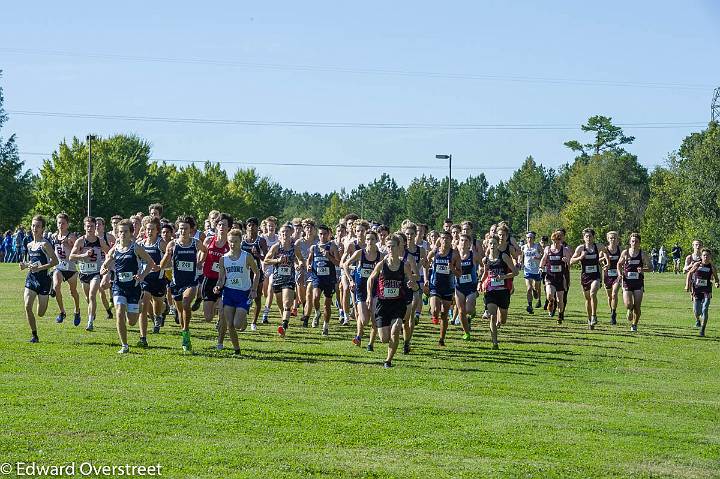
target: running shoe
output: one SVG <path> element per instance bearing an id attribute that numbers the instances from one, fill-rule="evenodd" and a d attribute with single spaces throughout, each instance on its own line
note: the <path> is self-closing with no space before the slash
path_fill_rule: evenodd
<path id="1" fill-rule="evenodd" d="M 406 341 L 403 346 L 403 354 L 409 354 L 410 352 L 410 343 Z"/>
<path id="2" fill-rule="evenodd" d="M 617 323 L 617 316 L 616 311 L 613 311 L 611 314 L 611 319 L 610 324 L 612 325 L 616 325 Z"/>
<path id="3" fill-rule="evenodd" d="M 88 319 L 87 325 L 85 329 L 87 331 L 93 331 L 94 329 L 94 324 L 93 320 Z"/>
<path id="4" fill-rule="evenodd" d="M 216 346 L 216 350 L 220 351 L 224 349 L 224 344 L 220 343 L 217 343 Z"/>
<path id="5" fill-rule="evenodd" d="M 534 314 L 534 311 L 532 306 L 530 305 L 528 305 L 526 309 L 526 311 L 530 314 Z"/>
<path id="6" fill-rule="evenodd" d="M 196 297 L 194 302 L 191 307 L 191 310 L 194 311 L 198 311 L 202 302 L 202 298 L 200 295 Z"/>
<path id="7" fill-rule="evenodd" d="M 706 336 L 705 335 L 705 329 L 703 328 L 701 328 L 699 332 L 699 336 L 702 337 Z"/>
<path id="8" fill-rule="evenodd" d="M 79 312 L 75 313 L 74 312 L 74 317 L 73 322 L 74 326 L 79 326 L 81 322 L 81 316 Z"/>
<path id="9" fill-rule="evenodd" d="M 285 328 L 282 326 L 284 325 L 279 325 L 277 331 L 280 337 L 284 338 L 285 336 Z"/>
<path id="10" fill-rule="evenodd" d="M 428 296 L 423 294 L 423 300 L 422 298 L 423 305 L 428 305 L 429 301 L 429 300 Z"/>
<path id="11" fill-rule="evenodd" d="M 346 319 L 346 317 L 345 312 L 341 309 L 340 311 L 339 309 L 339 314 L 338 321 L 342 324 Z M 319 315 L 318 316 L 319 318 Z"/>
<path id="12" fill-rule="evenodd" d="M 352 341 L 352 343 L 356 346 L 360 347 L 361 345 L 361 337 L 359 336 L 355 336 Z"/>
<path id="13" fill-rule="evenodd" d="M 471 335 L 469 333 L 465 333 L 462 335 L 462 339 L 466 341 L 470 341 L 471 339 Z"/>
<path id="14" fill-rule="evenodd" d="M 498 350 L 499 348 L 499 344 L 497 343 L 493 343 L 492 345 L 492 349 L 494 350 Z"/>
<path id="15" fill-rule="evenodd" d="M 177 309 L 173 309 L 172 312 L 172 313 L 174 316 L 174 320 L 176 324 L 180 324 L 179 314 L 178 313 Z"/>
<path id="16" fill-rule="evenodd" d="M 384 368 L 387 369 L 392 367 L 392 365 L 390 361 L 385 361 L 383 365 Z"/>
<path id="17" fill-rule="evenodd" d="M 157 316 L 154 321 L 153 332 L 153 334 L 157 334 L 160 332 L 161 326 L 162 317 L 161 316 Z"/>
<path id="18" fill-rule="evenodd" d="M 36 336 L 32 336 L 29 341 L 31 343 L 37 343 L 39 342 L 39 338 Z"/>
<path id="19" fill-rule="evenodd" d="M 322 334 L 324 336 L 329 336 L 329 326 L 326 322 L 323 327 Z"/>
<path id="20" fill-rule="evenodd" d="M 251 331 L 257 331 L 257 324 L 255 323 L 251 323 Z"/>
<path id="21" fill-rule="evenodd" d="M 56 323 L 62 323 L 66 317 L 66 313 L 62 312 L 56 317 Z"/>
<path id="22" fill-rule="evenodd" d="M 146 348 L 148 347 L 148 343 L 146 338 L 140 337 L 137 346 L 142 348 Z"/>
<path id="23" fill-rule="evenodd" d="M 192 348 L 190 336 L 189 332 L 186 332 L 187 336 L 187 340 L 186 344 L 183 349 L 184 349 L 185 352 L 192 352 Z"/>
<path id="24" fill-rule="evenodd" d="M 414 326 L 417 326 L 419 324 L 420 320 L 420 315 L 419 313 L 415 313 L 414 320 Z"/>
<path id="25" fill-rule="evenodd" d="M 445 342 L 444 339 L 440 339 L 438 342 L 438 346 L 444 347 L 445 346 Z"/>
<path id="26" fill-rule="evenodd" d="M 456 318 L 455 316 L 454 322 L 453 324 L 457 326 L 461 325 L 461 321 L 459 315 Z"/>
<path id="27" fill-rule="evenodd" d="M 113 318 L 113 313 L 112 308 L 107 308 L 106 310 L 107 314 L 107 318 L 108 320 L 112 320 Z"/>
<path id="28" fill-rule="evenodd" d="M 269 313 L 269 309 L 268 307 L 264 307 L 262 315 L 262 324 L 267 324 L 269 323 L 268 318 Z"/>
<path id="29" fill-rule="evenodd" d="M 241 354 L 241 350 L 239 349 L 235 349 L 233 354 L 235 355 L 233 356 L 240 356 Z"/>
<path id="30" fill-rule="evenodd" d="M 129 346 L 127 345 L 123 345 L 119 351 L 118 350 L 118 354 L 128 354 L 129 352 Z"/>
<path id="31" fill-rule="evenodd" d="M 51 288 L 49 292 L 50 297 L 54 297 L 53 298 L 56 296 L 56 292 L 55 292 L 54 288 Z"/>
<path id="32" fill-rule="evenodd" d="M 296 317 L 298 313 L 298 309 L 297 307 L 293 307 L 291 310 L 291 314 L 290 312 L 291 317 Z"/>
<path id="33" fill-rule="evenodd" d="M 340 323 L 342 326 L 346 326 L 350 324 L 347 318 L 343 318 L 345 319 Z"/>
<path id="34" fill-rule="evenodd" d="M 373 344 L 372 343 L 368 343 L 366 350 L 369 352 L 373 352 L 374 350 Z"/>
<path id="35" fill-rule="evenodd" d="M 598 321 L 596 316 L 591 316 L 590 323 L 591 327 L 595 328 L 594 327 L 596 324 L 597 326 Z"/>
<path id="36" fill-rule="evenodd" d="M 317 327 L 319 324 L 319 320 L 321 315 L 319 311 L 317 311 L 314 316 L 313 318 L 312 325 L 313 328 Z"/>
<path id="37" fill-rule="evenodd" d="M 308 316 L 302 316 L 302 324 L 304 328 L 308 328 L 309 318 Z"/>
<path id="38" fill-rule="evenodd" d="M 630 331 L 633 332 L 637 332 L 637 325 L 633 325 L 635 324 L 631 325 L 631 327 Z"/>
<path id="39" fill-rule="evenodd" d="M 701 326 L 701 323 L 699 319 L 696 319 L 695 327 L 698 328 L 702 327 Z"/>
<path id="40" fill-rule="evenodd" d="M 540 308 L 542 303 L 540 299 L 538 299 L 535 305 L 535 308 Z"/>
<path id="41" fill-rule="evenodd" d="M 546 299 L 544 303 L 543 308 L 545 310 L 547 310 L 548 306 L 548 302 L 549 303 L 547 299 Z"/>
<path id="42" fill-rule="evenodd" d="M 490 313 L 486 310 L 485 310 L 482 316 L 482 319 L 486 319 L 484 320 L 490 319 Z"/>
<path id="43" fill-rule="evenodd" d="M 440 323 L 440 320 L 436 317 L 432 317 L 432 323 L 436 325 Z"/>

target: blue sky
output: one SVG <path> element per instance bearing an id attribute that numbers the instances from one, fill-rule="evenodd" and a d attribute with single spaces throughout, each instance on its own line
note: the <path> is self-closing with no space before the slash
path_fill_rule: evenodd
<path id="1" fill-rule="evenodd" d="M 611 1 L 590 5 L 583 2 L 427 2 L 423 1 L 363 2 L 123 2 L 121 7 L 88 2 L 13 2 L 3 6 L 0 22 L 0 66 L 9 120 L 1 134 L 16 133 L 22 153 L 51 153 L 62 139 L 94 134 L 135 133 L 151 142 L 155 159 L 220 161 L 231 174 L 242 162 L 378 165 L 370 168 L 257 165 L 258 171 L 295 190 L 326 192 L 367 182 L 386 170 L 403 185 L 422 173 L 446 175 L 445 164 L 434 159 L 435 153 L 453 153 L 454 178 L 484 172 L 492 184 L 509 176 L 528 154 L 551 168 L 573 159 L 563 141 L 583 137 L 578 126 L 593 114 L 604 114 L 623 124 L 674 123 L 702 125 L 708 121 L 712 89 L 720 84 L 717 48 L 720 43 L 720 6 L 711 0 L 681 2 Z M 625 128 L 638 139 L 630 148 L 648 168 L 662 162 L 696 126 L 668 128 Z M 330 128 L 278 126 L 284 121 L 322 123 L 520 125 L 563 126 L 577 129 L 484 129 Z M 188 123 L 67 117 L 68 113 L 118 116 L 269 121 L 270 125 Z M 23 154 L 26 165 L 37 170 L 43 156 Z M 60 112 L 64 116 L 22 115 L 21 112 Z M 394 165 L 412 166 L 408 169 L 390 169 Z"/>

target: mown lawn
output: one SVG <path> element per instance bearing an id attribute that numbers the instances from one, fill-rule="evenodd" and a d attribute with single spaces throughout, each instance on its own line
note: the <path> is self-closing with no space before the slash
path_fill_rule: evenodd
<path id="1" fill-rule="evenodd" d="M 680 275 L 649 276 L 643 317 L 637 334 L 630 333 L 622 312 L 618 326 L 610 326 L 606 303 L 601 303 L 601 325 L 588 332 L 578 280 L 574 277 L 566 323 L 559 326 L 538 311 L 533 317 L 524 312 L 524 292 L 514 296 L 508 325 L 500 329 L 500 351 L 491 351 L 486 323 L 476 319 L 474 342 L 462 342 L 457 327 L 451 326 L 447 348 L 437 348 L 435 327 L 424 314 L 411 356 L 398 355 L 389 371 L 381 367 L 386 348 L 380 344 L 372 354 L 350 344 L 354 329 L 332 322 L 330 338 L 321 338 L 319 329 L 303 329 L 294 321 L 285 340 L 276 337 L 277 311 L 270 326 L 241 334 L 242 358 L 233 358 L 231 349 L 216 352 L 213 326 L 198 320 L 193 326 L 194 355 L 181 355 L 179 336 L 170 316 L 162 334 L 149 336 L 151 349 L 133 348 L 138 330 L 131 330 L 131 354 L 120 357 L 114 323 L 101 316 L 93 333 L 84 332 L 85 308 L 81 327 L 53 322 L 58 310 L 53 298 L 48 313 L 39 323 L 40 344 L 31 345 L 21 302 L 24 277 L 14 266 L 0 264 L 0 462 L 33 462 L 45 464 L 92 461 L 96 464 L 162 464 L 163 477 L 579 477 L 720 477 L 720 320 L 713 304 L 706 338 L 698 338 Z"/>

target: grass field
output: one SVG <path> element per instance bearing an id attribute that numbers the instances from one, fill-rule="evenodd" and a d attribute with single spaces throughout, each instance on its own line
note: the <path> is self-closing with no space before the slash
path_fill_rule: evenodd
<path id="1" fill-rule="evenodd" d="M 194 355 L 182 355 L 177 330 L 171 319 L 162 334 L 149 336 L 150 350 L 133 349 L 138 330 L 131 330 L 131 355 L 119 356 L 114 322 L 100 318 L 92 334 L 68 321 L 55 325 L 55 300 L 38 326 L 41 343 L 32 345 L 21 302 L 24 277 L 13 264 L 0 267 L 0 428 L 0 462 L 35 462 L 48 465 L 87 461 L 102 464 L 162 465 L 163 477 L 583 477 L 720 477 L 720 321 L 713 305 L 706 338 L 698 338 L 680 275 L 650 276 L 638 334 L 631 334 L 624 319 L 611 328 L 604 301 L 600 310 L 601 325 L 588 332 L 578 282 L 574 277 L 566 323 L 560 326 L 539 312 L 532 316 L 524 312 L 524 293 L 514 296 L 508 324 L 500 330 L 500 351 L 491 351 L 486 323 L 476 320 L 474 342 L 462 342 L 457 328 L 452 325 L 446 349 L 436 347 L 436 330 L 424 314 L 411 356 L 397 355 L 393 369 L 383 370 L 384 344 L 371 353 L 351 345 L 352 329 L 332 323 L 330 338 L 321 338 L 319 329 L 303 329 L 293 322 L 285 340 L 276 337 L 277 311 L 270 326 L 241 334 L 242 358 L 232 358 L 232 350 L 215 351 L 213 325 L 196 321 L 193 326 Z"/>

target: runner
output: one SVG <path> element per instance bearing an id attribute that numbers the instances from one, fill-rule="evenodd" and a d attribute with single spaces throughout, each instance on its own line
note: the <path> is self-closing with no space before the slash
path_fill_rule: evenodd
<path id="1" fill-rule="evenodd" d="M 611 313 L 611 325 L 617 324 L 617 313 L 618 293 L 620 286 L 620 277 L 617 265 L 621 252 L 621 248 L 619 244 L 619 234 L 615 231 L 609 231 L 606 236 L 608 243 L 605 249 L 601 253 L 601 260 L 603 264 L 603 280 L 608 298 L 608 302 Z"/>
<path id="2" fill-rule="evenodd" d="M 247 315 L 253 300 L 260 288 L 261 271 L 258 261 L 253 255 L 242 249 L 243 242 L 241 229 L 232 229 L 227 236 L 230 249 L 219 261 L 219 273 L 217 282 L 214 288 L 216 294 L 222 293 L 223 312 L 224 320 L 220 322 L 220 327 L 218 337 L 218 349 L 222 349 L 224 335 L 227 330 L 233 345 L 235 355 L 240 355 L 240 350 L 237 330 L 244 331 L 247 326 Z M 220 224 L 223 220 L 221 214 Z"/>
<path id="3" fill-rule="evenodd" d="M 540 260 L 543 254 L 540 244 L 535 243 L 536 233 L 531 231 L 526 234 L 526 242 L 521 248 L 521 252 L 517 262 L 523 265 L 524 276 L 527 292 L 527 306 L 526 311 L 530 314 L 534 314 L 533 305 L 533 297 L 537 301 L 535 307 L 539 308 L 541 304 L 540 292 L 541 288 L 542 278 L 540 270 Z"/>
<path id="4" fill-rule="evenodd" d="M 117 353 L 122 354 L 130 353 L 127 338 L 127 324 L 134 326 L 138 321 L 142 291 L 140 285 L 151 271 L 156 271 L 160 269 L 140 244 L 136 243 L 134 239 L 133 223 L 129 220 L 123 220 L 118 224 L 117 231 L 118 237 L 116 243 L 109 251 L 101 269 L 101 274 L 108 274 L 110 262 L 115 264 L 115 276 L 112 287 L 113 299 L 116 311 L 117 329 L 121 344 L 121 348 Z M 146 335 L 147 323 L 143 333 L 141 329 L 140 343 L 143 347 L 147 347 Z M 144 266 L 140 272 L 141 261 Z"/>
<path id="5" fill-rule="evenodd" d="M 170 289 L 166 286 L 165 303 L 165 309 L 163 312 L 163 317 L 161 323 L 161 327 L 164 327 L 165 317 L 169 314 L 173 315 L 176 324 L 180 324 L 179 318 Z M 161 222 L 161 236 L 163 241 L 166 245 L 162 252 L 164 257 L 167 246 L 175 237 L 174 226 L 168 219 L 167 221 Z M 173 276 L 172 271 L 173 269 L 172 266 L 163 268 L 162 273 L 164 277 L 166 285 L 169 285 L 172 281 Z"/>
<path id="6" fill-rule="evenodd" d="M 367 282 L 366 301 L 366 306 L 369 310 L 373 305 L 373 297 L 376 296 L 375 307 L 375 323 L 382 343 L 388 343 L 388 354 L 383 365 L 386 369 L 392 367 L 392 360 L 396 352 L 403 320 L 407 307 L 405 296 L 408 288 L 414 291 L 417 287 L 417 278 L 413 273 L 409 264 L 401 260 L 401 239 L 396 235 L 390 235 L 385 243 L 389 253 L 385 259 L 376 265 Z"/>
<path id="7" fill-rule="evenodd" d="M 284 338 L 289 324 L 290 314 L 295 295 L 295 266 L 305 268 L 305 263 L 300 253 L 300 250 L 293 245 L 291 240 L 292 234 L 292 226 L 285 225 L 280 228 L 280 232 L 278 241 L 270 247 L 264 262 L 265 264 L 273 267 L 272 291 L 276 297 L 277 304 L 283 308 L 282 313 L 282 323 L 278 328 L 278 334 Z"/>
<path id="8" fill-rule="evenodd" d="M 156 218 L 161 221 L 163 214 L 163 205 L 159 203 L 154 203 L 150 205 L 149 204 L 148 211 L 150 217 Z"/>
<path id="9" fill-rule="evenodd" d="M 486 255 L 483 259 L 483 275 L 477 290 L 484 292 L 487 306 L 490 317 L 490 328 L 492 345 L 492 349 L 499 349 L 497 328 L 506 323 L 511 296 L 510 292 L 512 278 L 518 274 L 511 256 L 499 249 L 500 240 L 498 235 L 491 235 L 487 242 L 488 247 Z"/>
<path id="10" fill-rule="evenodd" d="M 700 328 L 699 336 L 704 337 L 708 318 L 709 307 L 712 296 L 712 285 L 711 281 L 714 280 L 715 287 L 720 287 L 720 282 L 718 279 L 717 271 L 712 261 L 711 251 L 705 247 L 701 251 L 701 261 L 693 264 L 687 274 L 686 292 L 692 289 L 694 301 L 694 313 L 696 320 L 696 326 Z"/>
<path id="11" fill-rule="evenodd" d="M 368 280 L 376 266 L 383 258 L 377 246 L 378 236 L 375 231 L 367 231 L 365 238 L 365 247 L 355 251 L 351 257 L 344 263 L 343 269 L 346 275 L 351 278 L 350 285 L 355 295 L 355 300 L 358 311 L 356 335 L 352 343 L 360 347 L 365 326 L 369 323 L 372 329 L 368 346 L 368 351 L 373 351 L 375 338 L 377 334 L 377 329 L 373 317 L 375 309 L 374 300 L 368 304 L 367 287 Z M 353 276 L 350 269 L 350 265 L 357 265 Z"/>
<path id="12" fill-rule="evenodd" d="M 363 219 L 356 219 L 353 224 L 352 230 L 352 234 L 346 238 L 342 261 L 345 261 L 354 254 L 355 250 L 365 248 L 365 234 L 370 228 L 369 222 Z M 356 316 L 353 305 L 353 292 L 350 286 L 350 277 L 344 275 L 342 276 L 344 296 L 342 299 L 341 325 L 347 325 L 351 319 L 355 321 Z M 352 266 L 349 271 L 354 274 L 354 269 Z"/>
<path id="13" fill-rule="evenodd" d="M 101 259 L 104 252 L 106 255 L 110 248 L 105 239 L 96 235 L 96 221 L 94 217 L 89 216 L 84 219 L 85 234 L 76 240 L 69 258 L 72 261 L 76 261 L 80 272 L 79 276 L 88 305 L 88 320 L 86 330 L 91 331 L 94 329 L 94 323 L 97 305 L 97 294 L 100 287 L 101 279 L 100 270 L 102 263 Z M 77 327 L 80 323 L 80 318 L 78 314 L 73 323 Z"/>
<path id="14" fill-rule="evenodd" d="M 246 220 L 245 234 L 242 240 L 241 249 L 251 254 L 255 259 L 259 268 L 258 279 L 259 288 L 257 292 L 254 296 L 255 308 L 254 316 L 251 323 L 251 330 L 256 331 L 261 304 L 264 280 L 264 274 L 262 266 L 265 256 L 268 250 L 268 246 L 265 238 L 259 236 L 259 222 L 257 217 L 251 217 Z M 255 280 L 254 274 L 251 279 Z"/>
<path id="15" fill-rule="evenodd" d="M 113 246 L 116 240 L 114 236 L 110 233 L 107 233 L 105 227 L 105 220 L 101 217 L 96 217 L 96 236 L 103 238 L 110 248 Z M 99 291 L 101 300 L 104 308 L 106 310 L 108 319 L 113 319 L 113 312 L 109 301 L 105 292 L 110 286 L 109 281 L 105 287 L 105 277 L 108 275 L 102 275 L 101 286 Z M 101 262 L 105 261 L 105 253 L 101 253 Z"/>
<path id="16" fill-rule="evenodd" d="M 565 300 L 566 296 L 564 293 L 567 289 L 567 276 L 566 272 L 570 259 L 570 251 L 568 247 L 563 245 L 562 240 L 563 236 L 562 232 L 558 230 L 551 235 L 552 244 L 545 248 L 541 264 L 546 272 L 546 293 L 549 302 L 548 307 L 550 317 L 553 317 L 556 311 L 558 312 L 558 317 L 557 321 L 558 325 L 562 324 L 566 305 Z"/>
<path id="17" fill-rule="evenodd" d="M 459 276 L 461 271 L 458 255 L 452 250 L 452 235 L 447 231 L 442 231 L 439 237 L 439 248 L 432 250 L 428 256 L 428 262 L 432 264 L 429 281 L 425 288 L 430 297 L 430 308 L 434 324 L 441 324 L 438 346 L 445 346 L 445 338 L 448 325 L 448 315 L 453 296 L 453 284 L 452 275 Z"/>
<path id="18" fill-rule="evenodd" d="M 207 322 L 212 322 L 217 306 L 219 310 L 219 322 L 223 322 L 222 305 L 220 295 L 215 292 L 215 286 L 217 282 L 220 268 L 219 261 L 230 249 L 227 240 L 227 235 L 233 220 L 231 216 L 226 213 L 218 213 L 216 216 L 214 209 L 211 213 L 211 222 L 214 222 L 214 232 L 212 236 L 207 236 L 204 242 L 205 252 L 200 252 L 198 256 L 198 261 L 203 264 L 203 278 L 200 290 L 202 295 L 204 320 Z"/>
<path id="19" fill-rule="evenodd" d="M 627 309 L 627 317 L 631 324 L 631 332 L 637 332 L 637 327 L 641 314 L 641 306 L 644 293 L 644 272 L 651 271 L 650 263 L 646 254 L 640 247 L 640 235 L 637 233 L 631 233 L 629 240 L 629 247 L 622 252 L 618 264 L 618 269 L 623 272 L 623 297 L 625 305 Z"/>
<path id="20" fill-rule="evenodd" d="M 604 246 L 598 245 L 595 241 L 595 231 L 591 228 L 586 228 L 582 231 L 584 243 L 578 246 L 570 260 L 570 265 L 577 263 L 581 263 L 581 274 L 580 279 L 584 294 L 589 329 L 593 330 L 597 322 L 597 292 L 601 286 L 602 278 L 600 270 L 600 258 L 604 251 Z"/>
<path id="21" fill-rule="evenodd" d="M 692 242 L 692 253 L 686 256 L 684 265 L 683 270 L 683 274 L 686 274 L 693 265 L 693 264 L 701 261 L 701 251 L 703 244 L 701 240 L 697 239 Z"/>
<path id="22" fill-rule="evenodd" d="M 461 271 L 457 278 L 455 289 L 455 303 L 457 307 L 457 316 L 459 317 L 463 331 L 463 340 L 471 340 L 470 332 L 471 328 L 470 320 L 474 318 L 478 291 L 479 265 L 481 262 L 479 255 L 472 250 L 473 238 L 467 234 L 461 234 L 459 239 L 458 248 L 458 253 Z"/>
<path id="23" fill-rule="evenodd" d="M 303 327 L 306 327 L 314 304 L 312 283 L 313 279 L 311 274 L 303 270 L 296 271 L 296 282 L 298 294 L 296 302 L 302 302 L 303 314 L 302 318 Z M 300 240 L 296 242 L 303 258 L 307 264 L 311 247 L 318 243 L 318 236 L 315 221 L 310 218 L 304 220 L 300 220 L 300 228 L 304 230 L 305 234 Z M 290 316 L 297 315 L 297 308 L 295 305 Z M 335 268 L 330 272 L 337 278 Z M 313 321 L 313 327 L 317 327 L 317 319 Z M 337 281 L 333 283 L 336 285 Z"/>
<path id="24" fill-rule="evenodd" d="M 138 346 L 143 347 L 147 346 L 146 338 L 149 318 L 153 318 L 153 333 L 158 334 L 163 323 L 164 304 L 163 300 L 167 292 L 167 284 L 165 276 L 161 271 L 156 271 L 148 273 L 141 285 L 142 293 L 142 306 L 139 320 L 140 328 L 140 339 Z M 145 240 L 140 244 L 155 264 L 159 265 L 168 244 L 159 235 L 161 226 L 158 218 L 153 215 L 145 227 Z M 145 267 L 143 262 L 140 267 Z"/>
<path id="25" fill-rule="evenodd" d="M 167 246 L 165 254 L 160 264 L 161 268 L 172 267 L 173 277 L 170 289 L 180 321 L 183 352 L 192 352 L 189 327 L 191 316 L 191 306 L 197 292 L 197 278 L 196 274 L 198 250 L 206 253 L 206 247 L 192 236 L 192 232 L 196 225 L 194 218 L 188 214 L 177 217 L 176 223 L 178 238 L 170 241 Z"/>
<path id="26" fill-rule="evenodd" d="M 269 323 L 268 317 L 274 296 L 272 289 L 272 277 L 274 270 L 273 266 L 265 262 L 263 267 L 264 277 L 263 292 L 266 297 L 266 303 L 263 311 L 262 320 L 263 325 Z M 269 216 L 262 222 L 265 224 L 266 232 L 263 236 L 265 240 L 268 250 L 278 242 L 278 235 L 276 234 L 277 222 L 277 218 L 273 216 Z M 277 305 L 282 309 L 282 304 Z"/>
<path id="27" fill-rule="evenodd" d="M 45 218 L 39 215 L 32 217 L 31 228 L 32 240 L 28 245 L 28 262 L 20 261 L 19 266 L 20 270 L 28 269 L 24 291 L 24 303 L 26 316 L 32 335 L 29 342 L 34 343 L 39 342 L 35 315 L 33 311 L 33 307 L 36 297 L 38 301 L 37 310 L 37 316 L 43 317 L 47 309 L 51 287 L 51 278 L 48 272 L 50 268 L 58 264 L 58 259 L 51 243 L 46 240 L 43 235 L 46 223 Z"/>
<path id="28" fill-rule="evenodd" d="M 68 232 L 69 219 L 68 215 L 64 213 L 60 213 L 56 217 L 57 232 L 51 236 L 51 242 L 59 262 L 52 273 L 53 285 L 53 289 L 49 294 L 55 296 L 60 312 L 56 319 L 56 323 L 62 323 L 66 316 L 63 299 L 62 290 L 62 283 L 67 282 L 69 286 L 70 292 L 74 305 L 74 321 L 79 324 L 81 319 L 80 315 L 79 296 L 77 288 L 77 282 L 78 278 L 75 262 L 69 259 L 70 254 L 77 238 L 76 234 Z"/>
<path id="29" fill-rule="evenodd" d="M 543 309 L 547 311 L 548 305 L 548 298 L 545 286 L 546 284 L 546 273 L 545 269 L 541 264 L 539 268 L 540 274 L 541 275 L 542 291 L 545 295 L 545 299 L 543 305 Z M 546 247 L 549 245 L 550 241 L 548 235 L 542 235 L 540 241 L 540 246 L 541 252 L 544 252 Z"/>
<path id="30" fill-rule="evenodd" d="M 336 245 L 330 241 L 330 229 L 325 225 L 320 225 L 318 229 L 319 235 L 319 243 L 310 245 L 307 267 L 312 283 L 313 295 L 313 306 L 316 312 L 313 322 L 313 328 L 320 317 L 320 298 L 321 294 L 325 297 L 322 336 L 329 336 L 329 324 L 331 313 L 332 297 L 335 290 L 336 278 L 335 268 L 340 265 L 340 255 Z M 303 316 L 304 326 L 307 326 L 307 316 Z"/>
<path id="31" fill-rule="evenodd" d="M 414 291 L 412 298 L 412 302 L 407 310 L 403 325 L 403 336 L 404 340 L 403 351 L 404 354 L 409 354 L 410 350 L 410 344 L 414 331 L 415 326 L 419 322 L 420 314 L 422 307 L 422 291 L 427 273 L 428 268 L 427 253 L 423 247 L 417 245 L 417 226 L 413 223 L 408 221 L 404 226 L 403 230 L 404 234 L 407 239 L 403 260 L 410 263 L 414 274 L 418 277 L 418 289 Z"/>

